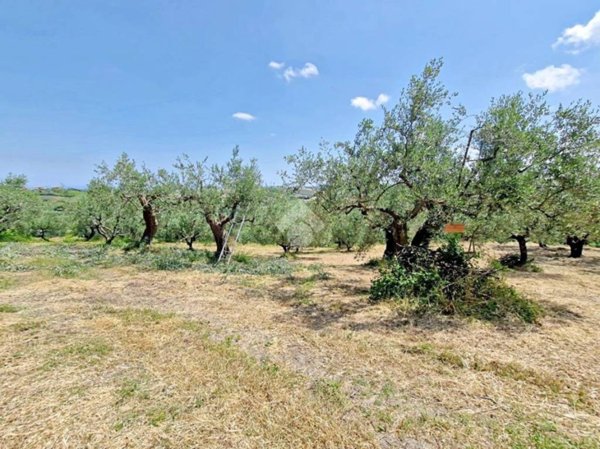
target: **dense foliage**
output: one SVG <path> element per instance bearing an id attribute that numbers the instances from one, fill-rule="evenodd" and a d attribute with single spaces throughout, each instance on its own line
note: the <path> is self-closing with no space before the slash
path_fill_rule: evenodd
<path id="1" fill-rule="evenodd" d="M 513 288 L 505 284 L 494 269 L 478 269 L 471 263 L 473 256 L 465 253 L 456 238 L 452 238 L 445 245 L 434 251 L 419 247 L 405 247 L 396 255 L 395 259 L 384 264 L 380 270 L 380 276 L 373 281 L 370 292 L 371 300 L 393 299 L 410 301 L 419 312 L 435 311 L 447 314 L 457 314 L 489 320 L 501 319 L 513 316 L 528 323 L 534 323 L 539 317 L 542 311 L 535 303 L 523 297 Z"/>
<path id="2" fill-rule="evenodd" d="M 27 214 L 34 210 L 37 198 L 35 194 L 26 188 L 26 177 L 10 175 L 0 182 L 0 234 L 21 229 L 26 220 Z"/>
<path id="3" fill-rule="evenodd" d="M 579 237 L 598 233 L 599 225 L 598 205 L 600 201 L 600 165 L 599 134 L 600 116 L 586 101 L 551 109 L 547 103 L 544 95 L 530 96 L 515 94 L 494 100 L 487 111 L 480 115 L 473 139 L 479 155 L 465 178 L 470 184 L 465 200 L 468 206 L 471 233 L 483 239 L 515 239 L 520 245 L 520 256 L 517 262 L 522 265 L 527 262 L 526 240 L 533 238 L 542 242 L 564 243 L 567 235 Z"/>
<path id="4" fill-rule="evenodd" d="M 176 171 L 170 178 L 169 184 L 175 203 L 184 207 L 179 209 L 179 213 L 193 214 L 195 218 L 187 217 L 188 223 L 193 226 L 191 230 L 188 226 L 187 234 L 194 236 L 198 231 L 196 217 L 202 217 L 211 230 L 216 246 L 215 256 L 229 252 L 226 227 L 238 219 L 244 220 L 252 218 L 260 192 L 261 176 L 255 159 L 246 164 L 239 156 L 239 150 L 236 146 L 229 161 L 223 166 L 216 165 L 208 166 L 205 160 L 198 162 L 194 162 L 186 155 L 178 159 L 175 166 Z"/>
<path id="5" fill-rule="evenodd" d="M 315 189 L 317 198 L 328 211 L 347 213 L 357 210 L 375 228 L 383 229 L 386 239 L 386 254 L 389 258 L 402 246 L 427 246 L 440 229 L 459 209 L 459 191 L 457 183 L 462 167 L 456 150 L 460 137 L 460 122 L 464 115 L 464 108 L 452 107 L 454 95 L 448 92 L 438 80 L 442 62 L 437 60 L 427 65 L 421 76 L 414 76 L 402 94 L 396 106 L 386 111 L 383 122 L 379 127 L 371 120 L 363 120 L 354 140 L 330 145 L 324 144 L 319 152 L 313 153 L 305 149 L 288 158 L 292 170 L 287 181 L 297 186 L 309 186 Z M 445 116 L 446 109 L 452 112 Z"/>

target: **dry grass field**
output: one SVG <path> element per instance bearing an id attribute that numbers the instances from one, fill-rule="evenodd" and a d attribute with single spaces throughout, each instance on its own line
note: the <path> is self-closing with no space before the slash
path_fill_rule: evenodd
<path id="1" fill-rule="evenodd" d="M 64 275 L 51 258 L 37 257 L 31 268 L 0 271 L 0 447 L 4 449 L 49 448 L 508 448 L 600 448 L 600 250 L 587 248 L 581 260 L 568 259 L 565 249 L 531 250 L 541 272 L 512 272 L 507 276 L 510 283 L 542 304 L 546 314 L 538 324 L 494 323 L 451 317 L 414 316 L 398 303 L 370 304 L 367 290 L 376 271 L 351 254 L 327 250 L 310 250 L 291 261 L 292 274 L 258 275 L 194 270 L 160 271 L 125 265 L 90 268 Z M 247 246 L 237 250 L 250 255 L 279 256 L 276 248 Z M 488 247 L 488 256 L 516 250 L 514 246 Z"/>

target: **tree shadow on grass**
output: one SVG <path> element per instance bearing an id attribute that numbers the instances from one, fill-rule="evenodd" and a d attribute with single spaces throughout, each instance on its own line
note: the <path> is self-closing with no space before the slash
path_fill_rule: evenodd
<path id="1" fill-rule="evenodd" d="M 301 323 L 314 330 L 322 330 L 338 322 L 369 308 L 371 304 L 368 300 L 368 287 L 342 281 L 338 279 L 319 279 L 315 276 L 307 278 L 289 278 L 283 279 L 271 287 L 268 296 L 273 300 L 289 307 L 288 311 L 275 317 L 276 321 L 293 321 Z"/>
<path id="2" fill-rule="evenodd" d="M 312 303 L 304 304 L 300 304 L 294 307 L 282 317 L 276 317 L 276 320 L 290 318 L 300 322 L 311 330 L 323 330 L 333 325 L 339 321 L 344 320 L 368 308 L 369 304 L 365 302 L 323 304 Z"/>
<path id="3" fill-rule="evenodd" d="M 508 272 L 511 279 L 519 279 L 523 280 L 534 279 L 552 281 L 563 281 L 569 276 L 562 273 L 535 272 L 516 270 L 511 270 Z"/>
<path id="4" fill-rule="evenodd" d="M 368 290 L 363 287 L 350 286 L 345 283 L 338 281 L 329 283 L 327 288 L 322 287 L 318 295 L 299 296 L 294 290 L 276 289 L 271 298 L 285 304 L 290 308 L 272 319 L 277 322 L 293 321 L 313 330 L 319 331 L 335 328 L 358 332 L 365 331 L 379 333 L 397 332 L 402 333 L 422 332 L 431 333 L 459 331 L 468 328 L 475 320 L 492 325 L 495 329 L 509 336 L 534 331 L 540 328 L 538 324 L 529 324 L 514 320 L 502 319 L 494 321 L 456 315 L 405 309 L 390 301 L 383 305 L 368 300 Z M 549 316 L 564 323 L 581 319 L 580 315 L 563 306 L 551 304 L 544 306 Z M 330 299 L 323 290 L 338 290 L 343 289 L 345 293 L 340 300 Z"/>
<path id="5" fill-rule="evenodd" d="M 543 307 L 547 319 L 552 319 L 557 322 L 561 324 L 569 324 L 572 322 L 581 322 L 586 318 L 581 314 L 572 310 L 565 305 L 543 300 L 537 302 Z"/>
<path id="6" fill-rule="evenodd" d="M 529 249 L 530 258 L 535 262 L 544 265 L 548 265 L 562 267 L 595 267 L 600 268 L 600 250 L 586 246 L 582 258 L 571 258 L 569 248 L 567 247 L 553 247 L 546 248 L 534 247 Z M 506 252 L 514 252 L 514 248 L 507 245 L 502 245 L 497 248 Z"/>
<path id="7" fill-rule="evenodd" d="M 351 282 L 338 281 L 336 282 L 332 282 L 327 284 L 326 289 L 333 291 L 343 292 L 343 293 L 353 297 L 361 297 L 361 299 L 369 297 L 370 288 L 366 286 L 362 286 L 351 283 Z"/>
<path id="8" fill-rule="evenodd" d="M 466 328 L 474 321 L 490 324 L 497 330 L 508 335 L 535 331 L 542 328 L 546 319 L 566 325 L 585 319 L 568 306 L 546 301 L 537 301 L 545 311 L 538 324 L 529 324 L 510 318 L 494 320 L 450 314 L 446 315 L 433 311 L 411 310 L 405 307 L 396 307 L 397 303 L 389 302 L 389 308 L 377 304 L 369 300 L 369 284 L 365 282 L 365 275 L 370 277 L 376 273 L 376 268 L 362 265 L 350 265 L 335 268 L 335 276 L 322 279 L 313 278 L 314 285 L 302 291 L 302 278 L 283 279 L 271 289 L 269 297 L 288 306 L 289 310 L 273 318 L 277 321 L 293 321 L 313 330 L 322 330 L 332 327 L 353 331 L 388 332 L 414 332 L 415 330 L 429 332 L 451 331 Z M 524 279 L 533 277 L 550 281 L 563 281 L 569 274 L 540 272 L 538 273 L 513 271 L 510 275 Z"/>
<path id="9" fill-rule="evenodd" d="M 448 315 L 432 312 L 426 313 L 394 310 L 392 303 L 389 309 L 383 313 L 367 313 L 372 309 L 379 306 L 363 296 L 352 302 L 336 303 L 321 303 L 316 300 L 306 303 L 290 303 L 291 307 L 288 311 L 275 317 L 274 321 L 292 321 L 300 323 L 310 329 L 319 331 L 334 327 L 356 332 L 364 331 L 378 333 L 406 333 L 423 332 L 428 333 L 451 332 L 466 330 L 475 322 L 488 323 L 497 331 L 509 337 L 528 332 L 535 332 L 543 330 L 545 323 L 550 320 L 561 325 L 570 325 L 586 319 L 581 314 L 566 306 L 543 301 L 539 303 L 545 312 L 539 324 L 530 324 L 512 319 L 501 319 L 494 321 L 456 315 Z M 362 313 L 360 317 L 355 316 Z"/>
<path id="10" fill-rule="evenodd" d="M 292 256 L 291 260 L 298 263 L 307 262 L 322 262 L 322 257 L 315 256 L 311 255 L 301 254 L 296 255 Z"/>
<path id="11" fill-rule="evenodd" d="M 464 328 L 467 324 L 464 320 L 458 319 L 454 316 L 412 313 L 398 313 L 391 310 L 389 314 L 376 319 L 348 324 L 345 328 L 354 331 L 387 332 L 386 333 L 392 332 L 413 333 L 418 330 L 428 332 L 452 331 Z"/>

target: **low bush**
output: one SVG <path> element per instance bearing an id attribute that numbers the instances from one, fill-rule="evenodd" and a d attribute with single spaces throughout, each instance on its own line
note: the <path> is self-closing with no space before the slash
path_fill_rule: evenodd
<path id="1" fill-rule="evenodd" d="M 251 263 L 252 259 L 249 255 L 242 253 L 234 253 L 232 256 L 232 260 L 239 263 L 243 264 L 247 264 Z"/>
<path id="2" fill-rule="evenodd" d="M 495 269 L 482 270 L 475 268 L 472 263 L 473 256 L 465 253 L 456 239 L 451 239 L 447 244 L 435 251 L 417 247 L 404 247 L 394 260 L 380 266 L 380 276 L 373 281 L 370 291 L 371 300 L 397 299 L 411 301 L 418 312 L 432 311 L 447 314 L 457 314 L 487 320 L 495 320 L 514 317 L 530 324 L 537 321 L 541 313 L 540 307 L 506 284 Z"/>
<path id="3" fill-rule="evenodd" d="M 0 233 L 0 242 L 28 242 L 32 240 L 32 237 L 26 234 L 21 233 L 13 230 L 8 230 Z"/>
<path id="4" fill-rule="evenodd" d="M 509 268 L 515 268 L 519 266 L 523 265 L 521 261 L 520 256 L 519 254 L 506 254 L 499 258 L 498 262 L 501 266 Z"/>

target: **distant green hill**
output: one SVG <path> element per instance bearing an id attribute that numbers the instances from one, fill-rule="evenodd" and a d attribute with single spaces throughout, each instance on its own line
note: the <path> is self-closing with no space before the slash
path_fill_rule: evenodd
<path id="1" fill-rule="evenodd" d="M 45 201 L 52 204 L 52 208 L 57 211 L 63 211 L 70 203 L 74 203 L 79 197 L 85 193 L 84 190 L 72 188 L 53 187 L 51 188 L 33 188 L 32 191 L 36 192 Z"/>

